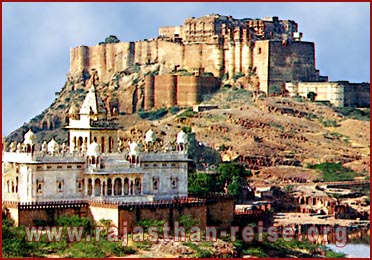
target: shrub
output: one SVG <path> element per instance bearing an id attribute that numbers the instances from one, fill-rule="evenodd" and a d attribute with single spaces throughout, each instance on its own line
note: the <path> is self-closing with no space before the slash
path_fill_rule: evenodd
<path id="1" fill-rule="evenodd" d="M 320 163 L 322 164 L 309 165 L 308 168 L 312 169 L 316 169 L 322 173 L 322 181 L 328 182 L 331 181 L 352 181 L 356 175 L 356 173 L 347 168 L 343 167 L 340 163 Z"/>
<path id="2" fill-rule="evenodd" d="M 149 227 L 156 227 L 159 234 L 162 233 L 163 233 L 163 227 L 166 221 L 165 220 L 149 219 L 144 219 L 142 220 L 137 222 L 137 226 L 139 226 L 143 228 L 144 232 L 147 232 Z"/>
<path id="3" fill-rule="evenodd" d="M 198 225 L 199 222 L 190 215 L 182 215 L 179 220 L 179 222 L 180 226 L 184 227 L 187 233 L 188 232 L 189 232 L 192 227 Z"/>
<path id="4" fill-rule="evenodd" d="M 363 109 L 365 110 L 354 108 L 348 107 L 345 107 L 341 108 L 336 108 L 335 111 L 342 114 L 343 116 L 354 119 L 358 120 L 369 121 L 370 121 L 370 109 Z"/>
<path id="5" fill-rule="evenodd" d="M 88 218 L 75 216 L 71 216 L 63 215 L 65 216 L 61 216 L 56 219 L 56 226 L 71 227 L 82 227 L 84 228 L 84 232 L 90 232 L 90 231 L 92 227 L 90 220 Z"/>
<path id="6" fill-rule="evenodd" d="M 172 106 L 169 110 L 169 112 L 173 115 L 179 112 L 180 110 L 181 109 L 177 106 Z"/>
<path id="7" fill-rule="evenodd" d="M 281 94 L 283 89 L 281 87 L 274 85 L 273 85 L 269 87 L 269 95 L 272 96 L 277 96 Z"/>
<path id="8" fill-rule="evenodd" d="M 192 130 L 190 126 L 184 126 L 181 128 L 183 132 L 187 133 L 191 133 L 191 129 Z"/>
<path id="9" fill-rule="evenodd" d="M 232 79 L 235 80 L 239 79 L 240 78 L 245 76 L 245 74 L 241 72 L 236 73 L 238 74 L 233 75 Z"/>
<path id="10" fill-rule="evenodd" d="M 310 101 L 314 102 L 317 96 L 317 93 L 310 91 L 307 95 L 307 97 Z"/>
<path id="11" fill-rule="evenodd" d="M 103 43 L 108 44 L 114 43 L 118 43 L 121 41 L 116 37 L 118 36 L 112 35 L 109 36 L 105 38 L 105 42 Z"/>
<path id="12" fill-rule="evenodd" d="M 138 112 L 138 114 L 141 119 L 154 120 L 158 120 L 165 116 L 168 112 L 167 109 L 163 108 L 161 108 L 155 111 L 142 111 Z"/>
<path id="13" fill-rule="evenodd" d="M 323 126 L 326 127 L 336 127 L 340 126 L 338 125 L 336 120 L 324 120 L 326 121 L 322 121 Z"/>
<path id="14" fill-rule="evenodd" d="M 188 108 L 183 112 L 179 115 L 177 117 L 179 118 L 183 118 L 192 117 L 197 113 L 193 111 L 191 107 Z"/>

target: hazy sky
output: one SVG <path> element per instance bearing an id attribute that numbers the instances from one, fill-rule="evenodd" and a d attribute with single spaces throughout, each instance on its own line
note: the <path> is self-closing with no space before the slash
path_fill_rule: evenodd
<path id="1" fill-rule="evenodd" d="M 370 3 L 364 3 L 220 3 L 174 2 L 176 3 L 2 3 L 2 63 L 3 67 L 2 90 L 3 99 L 2 108 L 2 132 L 5 136 L 44 110 L 55 100 L 55 92 L 60 91 L 66 79 L 66 75 L 69 71 L 69 49 L 81 45 L 96 45 L 110 35 L 115 35 L 122 41 L 133 41 L 156 37 L 160 26 L 181 25 L 187 17 L 198 17 L 212 13 L 231 15 L 236 18 L 259 18 L 277 16 L 281 19 L 295 20 L 304 36 L 303 40 L 316 42 L 316 65 L 322 75 L 328 75 L 330 80 L 348 80 L 352 82 L 370 82 Z"/>

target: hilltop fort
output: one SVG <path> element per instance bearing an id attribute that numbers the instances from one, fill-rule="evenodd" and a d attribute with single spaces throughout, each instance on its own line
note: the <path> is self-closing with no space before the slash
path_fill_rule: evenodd
<path id="1" fill-rule="evenodd" d="M 81 46 L 70 49 L 70 68 L 65 85 L 61 91 L 56 93 L 57 97 L 51 106 L 31 121 L 43 130 L 53 130 L 67 125 L 70 106 L 80 106 L 88 90 L 86 86 L 93 73 L 97 82 L 97 90 L 101 95 L 105 106 L 110 116 L 132 114 L 141 111 L 177 106 L 182 108 L 196 105 L 208 99 L 223 86 L 233 86 L 251 91 L 254 95 L 259 93 L 263 95 L 282 94 L 307 98 L 310 93 L 315 95 L 317 101 L 326 101 L 337 107 L 370 107 L 369 83 L 350 83 L 346 81 L 329 82 L 327 76 L 321 76 L 315 61 L 315 43 L 302 40 L 303 33 L 298 31 L 298 24 L 292 20 L 281 20 L 277 17 L 258 19 L 246 18 L 242 19 L 216 14 L 211 14 L 198 18 L 192 17 L 185 20 L 183 25 L 160 27 L 158 37 L 132 42 L 122 42 L 115 36 L 107 37 L 105 41 L 93 46 Z M 72 100 L 74 104 L 67 105 Z M 19 133 L 19 139 L 24 135 Z"/>

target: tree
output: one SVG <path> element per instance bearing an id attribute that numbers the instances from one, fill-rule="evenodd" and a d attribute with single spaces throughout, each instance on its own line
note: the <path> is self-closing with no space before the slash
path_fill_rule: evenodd
<path id="1" fill-rule="evenodd" d="M 189 174 L 188 179 L 188 192 L 199 196 L 204 196 L 208 194 L 210 192 L 215 190 L 214 185 L 215 183 L 212 178 L 211 175 L 204 173 L 196 173 L 192 174 Z"/>
<path id="2" fill-rule="evenodd" d="M 219 190 L 223 191 L 226 183 L 227 185 L 227 191 L 229 194 L 236 195 L 240 194 L 242 188 L 246 183 L 246 178 L 252 176 L 251 172 L 245 169 L 242 165 L 234 163 L 224 163 L 219 166 L 218 171 L 217 181 L 216 186 L 217 184 Z"/>
<path id="3" fill-rule="evenodd" d="M 317 96 L 317 93 L 311 91 L 307 94 L 307 98 L 311 100 L 313 102 L 314 102 Z"/>
<path id="4" fill-rule="evenodd" d="M 118 43 L 121 41 L 116 37 L 118 36 L 113 35 L 109 35 L 111 36 L 106 37 L 104 42 L 100 42 L 99 45 L 103 44 L 107 44 Z"/>
<path id="5" fill-rule="evenodd" d="M 205 165 L 209 166 L 213 165 L 217 166 L 221 161 L 221 157 L 218 151 L 201 143 L 197 141 L 195 137 L 195 133 L 192 133 L 188 134 L 188 140 L 189 144 L 188 149 L 188 155 L 190 159 L 192 159 L 197 169 L 201 170 L 205 169 Z M 183 129 L 184 131 L 187 129 Z"/>

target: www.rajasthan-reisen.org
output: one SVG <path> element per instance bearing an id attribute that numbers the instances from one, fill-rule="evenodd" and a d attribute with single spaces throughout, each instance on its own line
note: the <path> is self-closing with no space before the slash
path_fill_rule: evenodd
<path id="1" fill-rule="evenodd" d="M 280 229 L 274 226 L 268 227 L 264 233 L 263 221 L 257 223 L 257 231 L 251 226 L 246 226 L 243 228 L 236 226 L 232 226 L 229 231 L 224 230 L 218 232 L 218 228 L 213 226 L 207 226 L 204 230 L 197 226 L 192 226 L 187 233 L 186 229 L 177 222 L 173 225 L 172 235 L 170 234 L 171 230 L 167 222 L 161 227 L 152 226 L 147 228 L 146 233 L 143 227 L 137 226 L 132 228 L 131 236 L 129 236 L 127 222 L 123 222 L 122 234 L 119 236 L 118 227 L 112 226 L 107 228 L 100 226 L 96 226 L 92 232 L 84 233 L 84 227 L 55 227 L 26 227 L 26 240 L 35 242 L 39 241 L 44 235 L 49 242 L 55 241 L 57 242 L 67 238 L 68 242 L 93 241 L 99 241 L 103 235 L 107 241 L 114 242 L 122 241 L 122 245 L 127 245 L 130 238 L 133 242 L 141 242 L 146 241 L 153 242 L 157 242 L 160 238 L 165 241 L 170 240 L 186 242 L 215 241 L 219 238 L 229 238 L 231 242 L 236 241 L 237 237 L 241 238 L 244 242 L 252 242 L 255 238 L 255 234 L 257 234 L 256 239 L 261 243 L 265 239 L 270 242 L 274 242 L 280 238 L 287 242 L 294 240 L 302 241 L 307 240 L 310 242 L 328 241 L 329 235 L 333 236 L 333 239 L 338 247 L 344 247 L 347 241 L 347 231 L 346 227 L 339 226 L 335 228 L 328 226 L 320 228 L 313 226 L 309 227 L 305 233 L 296 233 L 292 227 L 284 227 Z M 66 238 L 63 238 L 63 232 L 66 232 Z"/>

